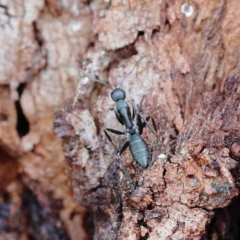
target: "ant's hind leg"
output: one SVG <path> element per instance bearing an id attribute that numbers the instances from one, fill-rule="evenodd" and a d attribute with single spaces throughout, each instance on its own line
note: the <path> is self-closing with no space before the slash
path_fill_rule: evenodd
<path id="1" fill-rule="evenodd" d="M 139 114 L 137 114 L 137 118 L 136 123 L 138 127 L 139 133 L 141 135 L 143 131 L 144 126 L 144 122 L 143 124 L 141 118 Z"/>
<path id="2" fill-rule="evenodd" d="M 125 142 L 118 153 L 118 158 L 120 159 L 122 166 L 123 172 L 125 176 L 126 177 L 128 182 L 129 182 L 132 192 L 134 189 L 131 179 L 126 169 L 121 156 L 122 154 L 126 149 L 129 145 L 129 141 L 128 141 L 126 142 Z"/>
<path id="3" fill-rule="evenodd" d="M 133 121 L 135 120 L 136 112 L 136 106 L 134 100 L 132 100 L 132 117 L 131 117 Z"/>
<path id="4" fill-rule="evenodd" d="M 142 120 L 143 118 L 144 123 L 142 124 L 143 128 L 147 126 L 154 135 L 157 136 L 157 132 L 156 134 L 157 129 L 156 124 L 154 120 L 151 116 L 149 116 L 145 119 L 140 112 L 139 114 L 138 112 L 138 116 L 139 115 Z M 153 128 L 149 125 L 148 120 L 151 118 L 153 126 Z"/>
<path id="5" fill-rule="evenodd" d="M 151 119 L 153 127 L 155 131 L 155 134 L 157 132 L 157 128 L 154 118 L 150 116 L 148 116 L 146 120 L 149 121 L 147 120 Z"/>
<path id="6" fill-rule="evenodd" d="M 118 130 L 111 129 L 107 128 L 109 129 L 105 129 L 104 131 L 108 139 L 112 144 L 117 151 L 118 153 L 118 159 L 121 163 L 123 172 L 125 177 L 126 177 L 127 181 L 128 182 L 129 182 L 131 190 L 133 191 L 134 190 L 134 186 L 133 185 L 130 177 L 126 169 L 122 159 L 122 154 L 126 149 L 129 146 L 129 142 L 128 141 L 124 143 L 120 150 L 118 150 L 118 149 L 112 141 L 112 140 L 107 132 L 108 131 L 119 135 L 124 134 L 124 132 L 116 131 Z"/>
<path id="7" fill-rule="evenodd" d="M 120 154 L 120 157 L 122 153 L 126 150 L 129 145 L 129 141 L 125 142 L 118 153 L 119 156 Z"/>
<path id="8" fill-rule="evenodd" d="M 141 128 L 139 128 L 142 132 L 142 129 L 146 127 L 146 125 L 155 136 L 156 138 L 157 139 L 153 141 L 151 145 L 151 154 L 157 149 L 159 140 L 159 136 L 157 134 L 157 129 L 156 124 L 154 120 L 151 116 L 149 116 L 145 119 L 141 114 L 140 112 L 138 115 L 138 122 L 140 122 Z M 153 127 L 149 125 L 148 121 L 149 121 L 150 117 L 151 118 Z M 151 161 L 151 165 L 155 162 L 153 161 L 155 160 Z M 152 154 L 152 157 L 151 158 L 155 159 L 155 156 L 154 158 Z M 143 122 L 142 124 L 142 120 L 143 118 Z"/>
<path id="9" fill-rule="evenodd" d="M 146 125 L 157 138 L 157 142 L 159 142 L 159 137 L 156 132 L 157 132 L 157 129 L 156 124 L 154 120 L 151 116 L 149 116 L 145 119 L 141 114 L 142 113 L 139 113 L 140 117 L 144 120 L 143 126 L 145 127 Z M 149 125 L 148 120 L 151 118 L 153 126 L 153 128 Z M 168 152 L 165 146 L 164 148 L 166 152 L 169 156 L 173 156 L 169 151 Z"/>
<path id="10" fill-rule="evenodd" d="M 126 133 L 120 131 L 109 128 L 105 128 L 107 129 L 104 129 L 104 132 L 106 136 L 110 142 L 114 147 L 117 151 L 118 153 L 119 151 L 119 150 L 113 142 L 110 136 L 107 131 L 111 132 L 118 135 L 122 135 Z"/>

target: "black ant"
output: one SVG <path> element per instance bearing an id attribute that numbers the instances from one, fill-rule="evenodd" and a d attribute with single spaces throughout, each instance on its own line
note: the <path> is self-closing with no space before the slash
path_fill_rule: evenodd
<path id="1" fill-rule="evenodd" d="M 104 85 L 112 89 L 111 98 L 116 103 L 115 112 L 116 117 L 119 122 L 125 127 L 125 131 L 123 132 L 110 128 L 105 128 L 104 132 L 109 140 L 117 151 L 119 156 L 125 151 L 128 146 L 129 146 L 131 153 L 133 157 L 141 167 L 146 168 L 148 167 L 149 163 L 150 154 L 146 143 L 142 137 L 141 137 L 144 127 L 148 127 L 155 136 L 156 134 L 156 125 L 152 117 L 148 116 L 145 120 L 141 113 L 136 113 L 136 108 L 133 100 L 132 107 L 132 114 L 130 108 L 128 104 L 125 100 L 126 96 L 126 92 L 122 88 L 123 83 L 126 79 L 134 70 L 137 65 L 145 56 L 144 56 L 138 60 L 131 71 L 127 75 L 122 81 L 119 87 L 114 88 L 108 84 L 98 79 L 93 78 L 81 70 L 77 68 L 76 69 L 82 73 L 87 77 L 93 81 Z M 126 134 L 128 139 L 127 143 L 124 143 L 120 150 L 116 147 L 108 133 L 109 132 L 119 135 Z M 154 129 L 146 122 L 151 118 L 154 128 Z"/>

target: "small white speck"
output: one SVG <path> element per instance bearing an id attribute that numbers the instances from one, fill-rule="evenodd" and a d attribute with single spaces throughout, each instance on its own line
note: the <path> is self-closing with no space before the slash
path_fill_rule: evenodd
<path id="1" fill-rule="evenodd" d="M 79 31 L 82 27 L 82 23 L 80 22 L 72 22 L 70 26 L 72 31 L 75 32 Z"/>
<path id="2" fill-rule="evenodd" d="M 188 3 L 184 3 L 181 7 L 181 12 L 187 17 L 191 17 L 193 14 L 194 10 L 193 6 L 189 5 Z"/>
<path id="3" fill-rule="evenodd" d="M 164 154 L 160 154 L 160 156 L 159 154 L 157 158 L 160 159 L 165 159 L 166 157 L 166 155 Z"/>
<path id="4" fill-rule="evenodd" d="M 91 81 L 88 77 L 84 77 L 82 80 L 82 83 L 85 84 L 89 83 L 89 81 Z"/>

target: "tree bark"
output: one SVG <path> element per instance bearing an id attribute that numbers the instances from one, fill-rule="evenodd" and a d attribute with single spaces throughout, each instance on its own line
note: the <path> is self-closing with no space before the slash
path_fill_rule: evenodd
<path id="1" fill-rule="evenodd" d="M 240 31 L 238 27 L 240 20 L 238 12 L 240 4 L 237 0 L 192 1 L 187 4 L 176 0 L 126 1 L 41 1 L 4 1 L 0 3 L 1 19 L 0 94 L 0 119 L 1 189 L 0 219 L 5 223 L 0 228 L 0 238 L 17 239 L 27 237 L 58 239 L 87 239 L 92 234 L 92 239 L 217 239 L 222 238 L 239 239 L 237 221 L 233 221 L 239 213 L 239 199 L 238 195 L 239 185 L 240 132 L 239 77 L 240 64 L 238 55 Z M 93 82 L 65 64 L 76 66 L 94 78 L 99 78 L 116 88 L 142 56 L 146 56 L 139 63 L 123 84 L 129 105 L 133 99 L 145 117 L 152 116 L 157 124 L 157 138 L 146 128 L 143 135 L 151 154 L 150 166 L 143 170 L 132 157 L 128 148 L 119 159 L 117 153 L 104 134 L 104 128 L 124 130 L 117 120 L 113 110 L 115 103 L 110 99 L 111 89 Z M 119 149 L 126 140 L 126 136 L 111 136 Z M 62 142 L 55 135 L 52 128 L 54 117 L 53 112 L 60 108 L 56 113 L 54 129 L 58 137 L 62 138 Z"/>
<path id="2" fill-rule="evenodd" d="M 76 202 L 73 197 L 67 172 L 68 167 L 64 159 L 61 140 L 57 138 L 53 130 L 54 111 L 60 107 L 67 104 L 73 97 L 78 77 L 71 78 L 66 74 L 60 74 L 59 66 L 61 62 L 68 63 L 84 52 L 92 37 L 89 8 L 85 3 L 77 1 L 20 1 L 10 0 L 0 2 L 1 43 L 0 66 L 0 175 L 1 182 L 0 187 L 0 239 L 87 239 L 87 234 L 84 225 L 86 210 Z M 78 46 L 78 50 L 74 51 L 75 46 Z"/>
<path id="3" fill-rule="evenodd" d="M 157 124 L 158 139 L 146 130 L 143 135 L 153 156 L 148 170 L 144 170 L 135 163 L 128 150 L 123 155 L 123 163 L 130 178 L 130 183 L 124 173 L 123 166 L 114 149 L 103 134 L 103 129 L 109 127 L 121 130 L 113 111 L 114 103 L 110 98 L 111 89 L 89 87 L 91 80 L 87 83 L 81 80 L 73 104 L 58 112 L 55 127 L 56 133 L 64 139 L 64 150 L 71 169 L 74 195 L 91 213 L 94 226 L 94 239 L 201 239 L 208 236 L 214 238 L 218 235 L 211 223 L 216 209 L 227 207 L 238 193 L 237 172 L 239 155 L 239 79 L 237 74 L 239 70 L 239 62 L 234 56 L 234 52 L 240 46 L 233 40 L 239 38 L 239 30 L 231 31 L 240 19 L 234 12 L 239 4 L 235 1 L 228 2 L 218 1 L 213 3 L 196 1 L 187 6 L 176 1 L 142 3 L 138 2 L 120 3 L 115 0 L 104 12 L 104 18 L 100 10 L 94 13 L 94 28 L 99 37 L 88 51 L 79 67 L 92 76 L 96 76 L 114 86 L 119 84 L 142 56 L 147 55 L 123 84 L 129 102 L 133 99 L 142 109 L 144 116 L 152 116 Z M 120 148 L 126 139 L 125 137 L 113 137 L 116 145 Z M 222 231 L 223 237 L 227 232 Z"/>

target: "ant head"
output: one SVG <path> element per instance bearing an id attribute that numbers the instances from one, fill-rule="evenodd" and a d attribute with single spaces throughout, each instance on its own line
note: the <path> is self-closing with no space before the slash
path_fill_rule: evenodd
<path id="1" fill-rule="evenodd" d="M 124 90 L 120 88 L 117 88 L 113 90 L 111 94 L 111 97 L 114 102 L 116 102 L 121 99 L 124 100 L 126 96 L 126 94 Z"/>

